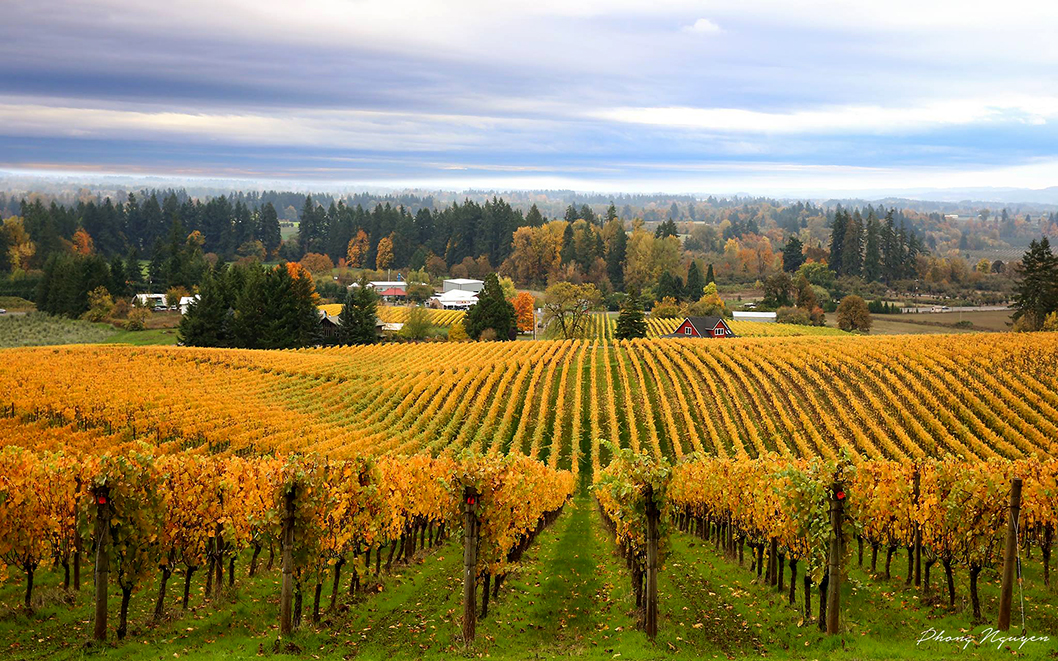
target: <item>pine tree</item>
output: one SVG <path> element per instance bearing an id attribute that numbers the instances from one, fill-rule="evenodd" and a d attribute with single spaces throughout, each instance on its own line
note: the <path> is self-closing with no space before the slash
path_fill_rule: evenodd
<path id="1" fill-rule="evenodd" d="M 624 264 L 626 257 L 628 239 L 623 224 L 620 220 L 614 219 L 609 221 L 605 229 L 607 240 L 605 251 L 605 259 L 607 267 L 607 274 L 612 285 L 617 289 L 623 288 L 624 278 Z"/>
<path id="2" fill-rule="evenodd" d="M 544 219 L 535 202 L 530 208 L 525 217 L 526 224 L 532 227 L 538 227 L 544 224 Z"/>
<path id="3" fill-rule="evenodd" d="M 847 221 L 845 229 L 842 251 L 842 275 L 861 276 L 862 266 L 863 221 L 857 209 Z"/>
<path id="4" fill-rule="evenodd" d="M 263 267 L 256 265 L 245 270 L 240 286 L 236 289 L 234 282 L 229 285 L 229 295 L 234 296 L 235 302 L 231 325 L 231 342 L 233 346 L 246 349 L 265 348 L 261 341 L 261 330 L 269 313 L 268 290 L 266 286 L 266 275 Z"/>
<path id="5" fill-rule="evenodd" d="M 646 336 L 647 329 L 638 290 L 633 288 L 625 298 L 621 305 L 620 312 L 616 324 L 615 339 L 623 339 L 642 338 Z"/>
<path id="6" fill-rule="evenodd" d="M 882 270 L 882 261 L 880 247 L 880 237 L 881 227 L 872 209 L 868 216 L 865 239 L 862 273 L 864 280 L 868 282 L 875 282 L 881 278 Z"/>
<path id="7" fill-rule="evenodd" d="M 791 235 L 787 242 L 782 249 L 782 256 L 783 270 L 789 273 L 793 273 L 797 271 L 804 262 L 803 248 L 803 244 L 799 238 L 795 235 Z"/>
<path id="8" fill-rule="evenodd" d="M 232 312 L 228 304 L 228 299 L 224 284 L 219 277 L 209 274 L 200 286 L 198 299 L 191 302 L 186 312 L 181 318 L 178 334 L 180 342 L 186 346 L 225 347 L 232 346 L 231 324 Z"/>
<path id="9" fill-rule="evenodd" d="M 1045 235 L 1040 241 L 1033 240 L 1022 260 L 1022 275 L 1016 286 L 1013 318 L 1026 328 L 1034 330 L 1039 328 L 1048 314 L 1058 310 L 1058 258 L 1053 253 L 1048 239 Z"/>
<path id="10" fill-rule="evenodd" d="M 607 222 L 615 220 L 618 218 L 617 210 L 612 200 L 606 212 L 606 220 Z"/>
<path id="11" fill-rule="evenodd" d="M 692 302 L 698 300 L 703 294 L 706 283 L 698 266 L 696 261 L 692 261 L 689 267 L 685 289 L 686 295 Z"/>
<path id="12" fill-rule="evenodd" d="M 886 283 L 891 283 L 901 278 L 901 266 L 902 262 L 901 249 L 899 242 L 899 236 L 895 227 L 894 218 L 894 210 L 890 209 L 886 215 L 884 225 L 881 232 L 882 272 L 882 277 Z"/>
<path id="13" fill-rule="evenodd" d="M 277 213 L 275 208 L 271 202 L 268 202 L 259 209 L 256 234 L 257 238 L 261 241 L 265 248 L 268 257 L 274 255 L 282 242 L 281 231 Z"/>
<path id="14" fill-rule="evenodd" d="M 143 286 L 143 274 L 138 253 L 134 247 L 127 256 L 124 267 L 124 276 L 130 290 L 134 293 L 139 291 Z"/>
<path id="15" fill-rule="evenodd" d="M 493 272 L 486 276 L 483 288 L 478 296 L 478 302 L 467 311 L 465 318 L 465 328 L 468 335 L 475 340 L 479 338 L 486 329 L 492 329 L 497 339 L 504 340 L 509 339 L 512 329 L 516 327 L 516 313 L 513 305 L 504 297 L 502 288 L 497 277 Z"/>
<path id="16" fill-rule="evenodd" d="M 849 221 L 848 214 L 839 206 L 835 212 L 832 224 L 830 254 L 828 262 L 829 269 L 838 274 L 844 274 L 843 252 L 845 241 L 846 228 Z"/>
<path id="17" fill-rule="evenodd" d="M 706 285 L 715 282 L 713 263 L 709 263 L 707 268 L 706 279 Z"/>
<path id="18" fill-rule="evenodd" d="M 376 327 L 377 311 L 377 295 L 367 286 L 368 280 L 364 277 L 358 285 L 348 289 L 342 310 L 339 316 L 339 326 L 336 338 L 339 344 L 370 344 L 377 341 Z"/>

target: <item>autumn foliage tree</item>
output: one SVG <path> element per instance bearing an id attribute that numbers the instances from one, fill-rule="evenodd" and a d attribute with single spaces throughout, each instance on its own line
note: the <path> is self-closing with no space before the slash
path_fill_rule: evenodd
<path id="1" fill-rule="evenodd" d="M 525 292 L 520 292 L 514 297 L 512 302 L 514 306 L 517 320 L 518 330 L 522 332 L 532 332 L 534 324 L 534 316 L 535 300 L 531 293 Z"/>
<path id="2" fill-rule="evenodd" d="M 379 240 L 376 252 L 376 266 L 380 269 L 386 269 L 391 265 L 394 257 L 393 250 L 393 242 L 392 238 L 387 236 Z"/>
<path id="3" fill-rule="evenodd" d="M 312 274 L 329 274 L 333 268 L 333 264 L 330 258 L 326 255 L 318 253 L 308 253 L 302 257 L 299 264 Z"/>
<path id="4" fill-rule="evenodd" d="M 845 331 L 854 331 L 869 332 L 872 324 L 872 319 L 866 303 L 860 296 L 850 295 L 842 299 L 837 310 L 838 326 Z"/>
<path id="5" fill-rule="evenodd" d="M 347 246 L 346 257 L 347 265 L 353 268 L 357 268 L 362 265 L 363 259 L 369 249 L 369 236 L 362 230 L 358 230 L 355 236 L 349 242 Z"/>

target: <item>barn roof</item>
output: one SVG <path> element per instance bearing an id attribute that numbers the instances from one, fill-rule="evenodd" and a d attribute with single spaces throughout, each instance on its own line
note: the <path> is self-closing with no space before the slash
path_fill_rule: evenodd
<path id="1" fill-rule="evenodd" d="M 717 316 L 698 316 L 696 317 L 687 317 L 686 320 L 689 321 L 700 333 L 704 330 L 713 330 L 724 318 Z"/>
<path id="2" fill-rule="evenodd" d="M 679 328 L 685 322 L 689 322 L 701 336 L 710 335 L 712 330 L 722 322 L 730 332 L 730 326 L 723 317 L 715 316 L 696 316 L 694 317 L 687 317 L 676 327 Z M 686 335 L 675 333 L 663 336 L 672 338 L 677 337 L 683 338 Z M 731 337 L 735 337 L 732 331 L 726 336 Z"/>

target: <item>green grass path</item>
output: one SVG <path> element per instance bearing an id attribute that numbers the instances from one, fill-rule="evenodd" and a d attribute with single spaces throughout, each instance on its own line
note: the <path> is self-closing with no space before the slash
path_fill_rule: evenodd
<path id="1" fill-rule="evenodd" d="M 311 587 L 306 594 L 306 623 L 287 641 L 295 652 L 279 658 L 305 658 L 382 660 L 476 658 L 527 660 L 564 658 L 605 659 L 729 659 L 768 656 L 784 659 L 995 658 L 1012 652 L 938 644 L 915 646 L 920 633 L 931 626 L 956 635 L 972 629 L 965 603 L 965 576 L 957 576 L 960 601 L 958 609 L 923 603 L 915 589 L 904 587 L 902 562 L 894 562 L 894 577 L 888 582 L 852 565 L 842 594 L 844 634 L 829 638 L 802 621 L 800 588 L 796 606 L 788 605 L 786 594 L 758 583 L 748 567 L 721 558 L 710 543 L 673 531 L 667 560 L 659 576 L 659 635 L 653 644 L 635 627 L 634 605 L 627 573 L 590 499 L 582 495 L 534 542 L 491 603 L 488 617 L 478 621 L 477 641 L 467 650 L 460 641 L 462 538 L 453 539 L 399 567 L 367 593 L 348 599 L 346 571 L 339 606 L 316 626 L 310 623 Z M 189 612 L 176 605 L 180 573 L 172 580 L 166 619 L 154 626 L 149 620 L 157 582 L 153 577 L 132 599 L 129 640 L 86 652 L 81 646 L 90 631 L 91 570 L 86 566 L 86 584 L 68 605 L 57 587 L 62 575 L 49 568 L 38 573 L 38 607 L 33 615 L 20 611 L 21 585 L 17 578 L 0 584 L 0 659 L 79 659 L 246 658 L 271 655 L 277 635 L 279 576 L 277 568 L 247 579 L 245 557 L 239 559 L 235 592 L 213 601 L 203 600 L 201 582 L 196 580 Z M 1033 633 L 1058 633 L 1053 591 L 1026 588 L 1026 610 Z M 997 587 L 993 571 L 982 577 L 982 595 L 987 619 L 995 618 Z M 1021 658 L 1058 659 L 1058 647 L 1052 642 L 1027 648 Z M 1036 562 L 1027 564 L 1026 585 L 1040 585 Z M 111 589 L 111 617 L 116 620 L 118 595 Z M 325 581 L 323 604 L 329 602 L 330 580 Z"/>

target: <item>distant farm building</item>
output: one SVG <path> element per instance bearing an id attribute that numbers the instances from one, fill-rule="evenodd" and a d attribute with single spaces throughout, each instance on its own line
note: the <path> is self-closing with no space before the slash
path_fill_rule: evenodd
<path id="1" fill-rule="evenodd" d="M 772 323 L 777 321 L 777 312 L 771 312 L 737 311 L 734 311 L 733 316 L 734 320 L 761 322 Z"/>
<path id="2" fill-rule="evenodd" d="M 370 281 L 367 286 L 373 290 L 380 298 L 387 301 L 402 300 L 406 298 L 408 283 L 402 279 L 395 281 Z M 352 283 L 349 288 L 359 287 L 359 283 Z"/>
<path id="3" fill-rule="evenodd" d="M 454 279 L 445 279 L 443 282 L 443 292 L 458 291 L 470 292 L 477 295 L 483 289 L 484 281 L 480 280 L 464 278 L 456 278 Z"/>
<path id="4" fill-rule="evenodd" d="M 432 299 L 443 309 L 450 310 L 467 310 L 479 301 L 476 294 L 466 290 L 453 289 L 451 290 L 446 290 Z"/>
<path id="5" fill-rule="evenodd" d="M 687 317 L 672 334 L 665 336 L 671 338 L 731 338 L 735 336 L 727 322 L 721 317 Z"/>
<path id="6" fill-rule="evenodd" d="M 331 315 L 322 310 L 319 310 L 320 320 L 320 333 L 323 344 L 332 344 L 337 334 L 337 330 L 341 324 L 339 315 Z M 376 317 L 375 327 L 377 336 L 381 338 L 385 329 L 386 324 L 380 319 Z"/>
<path id="7" fill-rule="evenodd" d="M 138 306 L 156 308 L 160 307 L 162 308 L 166 307 L 166 294 L 155 294 L 145 293 L 143 294 L 137 294 L 134 298 L 134 303 Z"/>
<path id="8" fill-rule="evenodd" d="M 200 299 L 200 295 L 189 296 L 181 297 L 179 301 L 179 309 L 181 315 L 186 314 L 191 304 L 198 301 Z"/>

